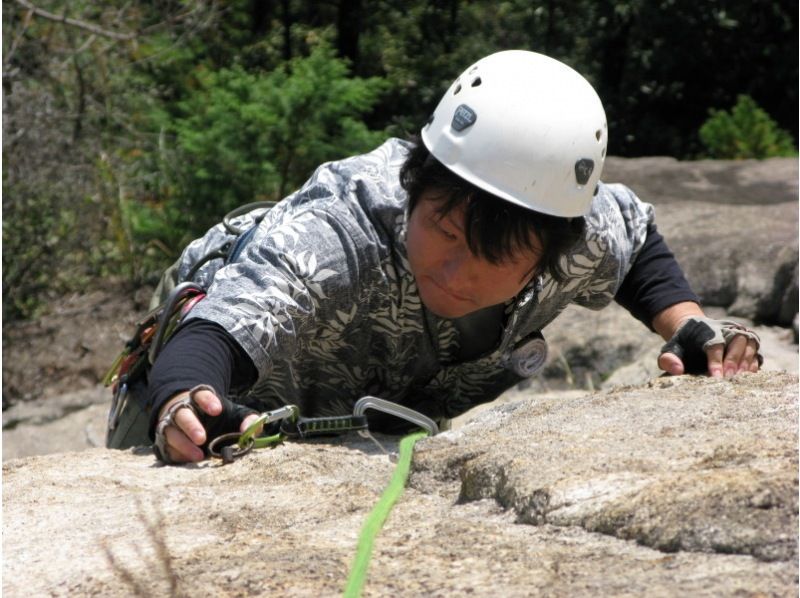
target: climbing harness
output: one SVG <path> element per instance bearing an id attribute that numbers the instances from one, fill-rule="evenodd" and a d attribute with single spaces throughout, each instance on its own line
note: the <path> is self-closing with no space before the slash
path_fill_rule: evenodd
<path id="1" fill-rule="evenodd" d="M 191 281 L 203 265 L 214 259 L 220 258 L 229 263 L 237 258 L 246 245 L 250 241 L 263 218 L 277 202 L 262 201 L 243 205 L 227 213 L 222 220 L 225 229 L 236 238 L 226 241 L 223 245 L 210 251 L 194 264 L 186 276 L 187 281 L 177 285 L 170 293 L 164 303 L 158 306 L 137 323 L 135 331 L 113 363 L 103 380 L 105 387 L 111 386 L 113 394 L 107 425 L 107 444 L 111 439 L 111 435 L 118 425 L 121 414 L 131 397 L 146 411 L 149 407 L 146 389 L 148 372 L 166 342 L 192 308 L 205 297 L 205 289 Z M 237 217 L 258 209 L 264 209 L 263 213 L 256 215 L 248 228 L 240 228 L 232 221 Z"/>
<path id="2" fill-rule="evenodd" d="M 165 343 L 175 330 L 182 319 L 206 294 L 203 288 L 191 282 L 179 284 L 173 289 L 165 303 L 148 313 L 136 326 L 136 331 L 115 360 L 103 380 L 104 385 L 112 387 L 113 396 L 108 418 L 108 433 L 115 431 L 121 413 L 130 396 L 132 384 L 144 377 Z"/>

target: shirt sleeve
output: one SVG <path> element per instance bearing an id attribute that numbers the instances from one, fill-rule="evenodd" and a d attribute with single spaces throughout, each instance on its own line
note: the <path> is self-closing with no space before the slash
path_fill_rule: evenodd
<path id="1" fill-rule="evenodd" d="M 590 309 L 598 310 L 610 304 L 613 300 L 646 241 L 648 227 L 654 220 L 654 210 L 652 205 L 641 201 L 629 188 L 619 184 L 600 184 L 591 209 L 586 217 L 585 238 L 576 250 L 565 259 L 565 271 L 568 281 L 564 289 L 569 292 L 571 286 L 575 286 L 573 302 Z"/>
<path id="2" fill-rule="evenodd" d="M 638 254 L 614 299 L 636 318 L 653 330 L 652 321 L 659 312 L 677 303 L 687 301 L 700 303 L 699 298 L 692 290 L 673 254 L 654 224 L 649 224 L 646 241 Z"/>
<path id="3" fill-rule="evenodd" d="M 334 197 L 325 199 L 325 188 L 318 188 L 313 201 L 299 202 L 279 217 L 262 223 L 238 259 L 217 271 L 205 299 L 192 310 L 188 318 L 201 318 L 218 324 L 234 338 L 254 364 L 260 378 L 269 376 L 275 362 L 289 360 L 316 334 L 316 322 L 335 318 L 336 310 L 350 311 L 351 307 L 363 303 L 366 284 L 364 278 L 377 271 L 378 256 L 375 244 L 354 221 L 347 208 Z"/>

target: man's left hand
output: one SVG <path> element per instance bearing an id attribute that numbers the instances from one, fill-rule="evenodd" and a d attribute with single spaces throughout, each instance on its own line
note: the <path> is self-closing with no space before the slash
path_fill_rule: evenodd
<path id="1" fill-rule="evenodd" d="M 714 320 L 706 317 L 692 316 L 684 321 L 678 330 L 663 347 L 658 362 L 660 368 L 673 375 L 679 375 L 685 373 L 707 373 L 713 377 L 731 377 L 740 373 L 758 371 L 764 359 L 758 352 L 760 344 L 759 338 L 755 333 L 738 323 L 727 320 Z"/>

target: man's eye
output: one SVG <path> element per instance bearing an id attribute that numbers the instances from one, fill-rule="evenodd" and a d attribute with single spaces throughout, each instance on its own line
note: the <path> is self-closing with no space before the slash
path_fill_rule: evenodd
<path id="1" fill-rule="evenodd" d="M 444 228 L 440 225 L 438 227 L 441 232 L 447 239 L 452 241 L 457 240 L 458 237 Z"/>
<path id="2" fill-rule="evenodd" d="M 435 218 L 431 218 L 431 223 L 436 230 L 447 239 L 452 241 L 458 238 L 455 234 L 446 229 L 443 225 L 441 220 Z"/>

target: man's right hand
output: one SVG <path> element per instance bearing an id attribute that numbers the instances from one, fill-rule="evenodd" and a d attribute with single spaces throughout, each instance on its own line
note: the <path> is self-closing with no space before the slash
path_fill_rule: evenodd
<path id="1" fill-rule="evenodd" d="M 183 408 L 174 413 L 174 424 L 167 427 L 164 432 L 168 457 L 174 462 L 198 462 L 204 459 L 204 452 L 200 447 L 206 443 L 207 437 L 206 431 L 198 418 L 191 409 Z M 197 408 L 211 416 L 218 416 L 222 411 L 222 405 L 220 400 L 213 392 L 206 390 L 199 390 L 194 393 L 194 402 Z M 190 396 L 188 391 L 175 396 L 164 404 L 159 412 L 159 421 L 163 418 L 171 405 Z"/>
<path id="2" fill-rule="evenodd" d="M 205 456 L 202 447 L 209 440 L 207 431 L 197 415 L 189 408 L 180 408 L 174 413 L 173 423 L 164 429 L 164 441 L 167 457 L 173 463 L 196 462 L 203 460 Z M 193 394 L 193 404 L 198 411 L 211 417 L 223 416 L 213 423 L 207 422 L 214 434 L 226 433 L 237 429 L 243 433 L 258 417 L 258 413 L 248 408 L 233 403 L 226 399 L 224 404 L 217 395 L 206 387 L 195 390 Z M 189 397 L 190 390 L 174 396 L 162 406 L 159 412 L 159 422 L 163 419 L 172 405 Z M 259 428 L 255 433 L 261 433 Z"/>

